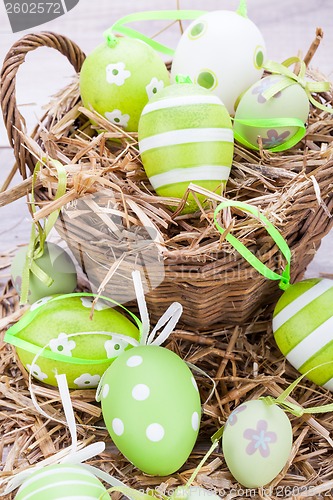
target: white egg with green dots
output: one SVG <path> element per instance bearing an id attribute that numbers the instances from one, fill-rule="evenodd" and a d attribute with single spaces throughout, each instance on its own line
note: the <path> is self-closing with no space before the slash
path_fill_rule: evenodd
<path id="1" fill-rule="evenodd" d="M 57 297 L 46 297 L 31 306 L 30 310 L 25 313 L 17 324 L 12 327 L 6 332 L 5 341 L 15 346 L 17 355 L 23 365 L 32 375 L 36 379 L 47 384 L 57 386 L 56 374 L 66 373 L 69 388 L 75 389 L 96 388 L 103 374 L 116 357 L 132 346 L 114 334 L 120 334 L 139 339 L 139 328 L 122 314 L 102 301 L 97 301 L 92 320 L 90 316 L 93 297 L 72 294 Z M 34 360 L 37 353 L 41 353 L 38 359 Z M 44 346 L 48 348 L 42 350 Z"/>
<path id="2" fill-rule="evenodd" d="M 167 197 L 182 198 L 191 182 L 221 195 L 229 176 L 233 157 L 234 146 L 232 126 L 230 116 L 220 99 L 198 85 L 187 83 L 177 83 L 162 90 L 146 105 L 142 113 L 139 124 L 139 147 L 143 166 L 152 186 L 159 196 Z M 192 212 L 199 209 L 191 195 L 184 212 Z M 201 195 L 197 195 L 200 201 L 206 198 Z"/>
<path id="3" fill-rule="evenodd" d="M 101 482 L 90 472 L 82 466 L 78 465 L 61 464 L 47 466 L 33 472 L 31 476 L 23 482 L 16 495 L 14 500 L 109 500 L 110 497 L 106 489 Z"/>
<path id="4" fill-rule="evenodd" d="M 239 95 L 249 88 L 254 82 L 260 79 L 263 73 L 263 66 L 266 55 L 265 42 L 258 28 L 251 20 L 237 12 L 222 10 L 207 13 L 192 22 L 184 32 L 176 49 L 172 65 L 171 75 L 173 80 L 179 74 L 189 76 L 193 82 L 198 84 L 219 96 L 232 116 L 234 113 L 234 105 Z"/>
<path id="5" fill-rule="evenodd" d="M 109 121 L 129 131 L 137 131 L 139 118 L 144 107 L 148 100 L 160 90 L 170 83 L 169 74 L 163 61 L 156 51 L 143 41 L 126 37 L 115 37 L 112 43 L 106 41 L 95 49 L 84 61 L 80 74 L 80 91 L 84 106 L 89 109 L 91 107 Z"/>
<path id="6" fill-rule="evenodd" d="M 333 280 L 316 278 L 304 280 L 288 287 L 279 300 L 274 310 L 273 329 L 275 340 L 279 348 L 291 364 L 295 368 L 302 374 L 312 371 L 307 374 L 307 378 L 326 389 L 333 390 Z"/>
<path id="7" fill-rule="evenodd" d="M 112 440 L 125 457 L 142 471 L 150 475 L 165 476 L 174 473 L 184 464 L 191 452 L 197 439 L 201 416 L 200 397 L 195 379 L 185 362 L 173 352 L 159 346 L 150 345 L 136 347 L 122 354 L 105 373 L 97 393 L 97 399 L 101 401 L 103 417 Z"/>

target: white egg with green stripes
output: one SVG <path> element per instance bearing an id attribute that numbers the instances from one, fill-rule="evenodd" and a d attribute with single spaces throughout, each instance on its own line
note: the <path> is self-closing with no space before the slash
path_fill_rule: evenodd
<path id="1" fill-rule="evenodd" d="M 14 500 L 109 500 L 110 496 L 100 480 L 82 466 L 78 465 L 62 464 L 47 466 L 36 471 L 22 484 Z"/>
<path id="2" fill-rule="evenodd" d="M 291 285 L 283 294 L 275 307 L 273 319 L 273 332 L 278 347 L 292 365 L 302 374 L 307 374 L 307 378 L 326 389 L 333 391 L 333 280 L 319 279 L 308 279 Z"/>
<path id="3" fill-rule="evenodd" d="M 197 85 L 186 83 L 180 83 L 172 85 L 161 90 L 148 103 L 143 110 L 139 123 L 139 145 L 142 162 L 151 184 L 158 195 L 165 197 L 182 198 L 191 182 L 219 194 L 223 191 L 229 176 L 232 162 L 234 146 L 233 132 L 230 117 L 226 108 L 219 98 Z M 188 204 L 184 212 L 192 212 L 199 209 L 191 195 Z M 201 202 L 205 198 L 200 195 Z"/>

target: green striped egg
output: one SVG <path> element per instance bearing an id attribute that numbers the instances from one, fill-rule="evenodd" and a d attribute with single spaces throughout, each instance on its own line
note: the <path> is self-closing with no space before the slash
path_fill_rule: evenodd
<path id="1" fill-rule="evenodd" d="M 292 285 L 286 290 L 279 300 L 274 311 L 273 324 L 273 330 L 276 342 L 279 348 L 293 366 L 302 374 L 318 366 L 318 368 L 307 375 L 308 379 L 323 387 L 333 391 L 333 363 L 325 366 L 319 366 L 333 360 L 333 280 L 325 279 L 308 279 Z"/>
<path id="2" fill-rule="evenodd" d="M 44 467 L 33 473 L 21 486 L 14 500 L 98 500 L 106 500 L 111 498 L 102 483 L 91 473 L 82 466 L 76 465 L 59 464 Z"/>
<path id="3" fill-rule="evenodd" d="M 232 162 L 234 145 L 231 119 L 225 106 L 219 98 L 200 86 L 192 84 L 183 83 L 169 86 L 159 91 L 157 95 L 150 100 L 143 110 L 139 123 L 139 145 L 141 157 L 144 168 L 152 186 L 158 195 L 166 197 L 182 198 L 190 182 L 220 194 L 228 179 Z M 192 212 L 198 208 L 192 196 L 185 211 Z M 202 201 L 205 197 L 199 196 Z"/>

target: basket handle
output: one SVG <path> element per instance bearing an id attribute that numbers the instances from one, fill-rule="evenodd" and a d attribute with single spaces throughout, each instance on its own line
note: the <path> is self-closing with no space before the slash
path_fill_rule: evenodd
<path id="1" fill-rule="evenodd" d="M 10 144 L 12 145 L 17 164 L 23 179 L 27 178 L 26 169 L 26 164 L 32 173 L 34 169 L 34 165 L 36 161 L 25 148 L 22 143 L 20 133 L 25 129 L 25 121 L 23 116 L 19 112 L 16 99 L 16 76 L 19 68 L 25 60 L 26 54 L 40 47 L 47 47 L 55 49 L 65 56 L 73 66 L 76 72 L 79 72 L 85 59 L 85 55 L 75 43 L 66 37 L 52 32 L 43 32 L 36 34 L 29 34 L 20 39 L 11 47 L 4 60 L 1 72 L 1 79 L 0 83 L 1 95 L 1 106 L 4 120 Z"/>

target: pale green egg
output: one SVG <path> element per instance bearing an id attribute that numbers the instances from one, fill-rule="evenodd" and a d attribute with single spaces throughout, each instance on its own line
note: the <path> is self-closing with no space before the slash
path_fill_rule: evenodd
<path id="1" fill-rule="evenodd" d="M 199 430 L 201 414 L 200 396 L 194 377 L 185 362 L 173 352 L 161 347 L 149 345 L 136 347 L 120 356 L 105 373 L 99 388 L 97 399 L 101 399 L 102 409 L 104 420 L 113 441 L 126 458 L 145 473 L 160 476 L 172 474 L 184 464 L 193 449 Z"/>
<path id="2" fill-rule="evenodd" d="M 32 305 L 30 311 L 24 314 L 20 321 L 6 333 L 5 341 L 15 345 L 17 354 L 24 367 L 31 372 L 33 377 L 42 382 L 52 385 L 57 386 L 56 373 L 60 374 L 65 373 L 69 387 L 78 389 L 91 388 L 97 387 L 102 375 L 116 357 L 132 346 L 127 341 L 117 338 L 117 334 L 122 334 L 137 339 L 139 338 L 139 329 L 122 314 L 99 300 L 96 305 L 92 320 L 90 317 L 91 307 L 93 298 L 89 296 L 68 296 L 64 295 L 59 298 L 47 297 Z M 42 352 L 38 359 L 33 363 L 35 354 Z M 48 345 L 48 347 L 41 352 L 41 348 Z"/>
<path id="3" fill-rule="evenodd" d="M 167 85 L 169 85 L 169 75 L 165 65 L 159 54 L 143 41 L 126 37 L 119 37 L 111 48 L 106 42 L 97 47 L 84 61 L 80 74 L 80 91 L 84 106 L 89 109 L 91 107 L 111 122 L 129 131 L 137 131 L 139 119 L 142 111 L 148 100 Z"/>
<path id="4" fill-rule="evenodd" d="M 33 273 L 30 273 L 28 301 L 31 304 L 47 296 L 63 293 L 71 293 L 76 288 L 77 282 L 77 276 L 74 263 L 66 251 L 59 246 L 53 243 L 47 242 L 44 247 L 44 254 L 34 262 L 51 278 L 53 279 L 53 283 L 49 287 L 41 282 Z M 24 269 L 28 247 L 24 247 L 16 253 L 12 263 L 11 270 L 12 280 L 15 288 L 19 294 L 21 293 L 23 269 Z"/>
<path id="5" fill-rule="evenodd" d="M 262 400 L 251 400 L 241 405 L 234 410 L 227 420 L 222 438 L 222 445 L 224 457 L 227 465 L 234 478 L 242 485 L 249 488 L 256 488 L 266 485 L 276 477 L 286 464 L 292 448 L 292 429 L 289 418 L 281 408 L 274 404 L 269 404 Z"/>
<path id="6" fill-rule="evenodd" d="M 23 483 L 15 496 L 15 500 L 59 500 L 63 499 L 84 500 L 105 500 L 110 499 L 108 492 L 101 482 L 90 472 L 80 465 L 62 464 L 57 464 L 44 467 L 36 471 L 27 479 Z"/>

